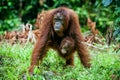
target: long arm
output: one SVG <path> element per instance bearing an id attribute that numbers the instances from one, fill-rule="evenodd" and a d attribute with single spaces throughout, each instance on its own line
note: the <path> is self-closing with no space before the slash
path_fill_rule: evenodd
<path id="1" fill-rule="evenodd" d="M 82 43 L 83 41 L 81 33 L 80 35 L 77 35 L 76 38 L 76 44 L 77 48 L 76 46 L 78 53 L 78 54 L 82 64 L 85 66 L 83 67 L 90 67 L 90 56 L 88 52 L 87 47 Z"/>
<path id="2" fill-rule="evenodd" d="M 45 23 L 42 24 L 42 28 L 40 29 L 41 33 L 39 38 L 38 38 L 33 50 L 31 58 L 31 63 L 29 69 L 29 73 L 32 74 L 35 66 L 38 65 L 40 59 L 40 62 L 46 54 L 47 48 L 47 42 L 49 38 L 50 32 L 49 34 L 50 30 L 50 26 L 51 28 L 50 23 L 50 21 L 51 17 L 50 19 L 48 15 L 44 20 L 43 22 Z"/>
<path id="3" fill-rule="evenodd" d="M 76 51 L 77 49 L 78 54 L 82 64 L 85 66 L 83 67 L 90 67 L 90 56 L 87 49 L 83 43 L 81 43 L 85 40 L 84 39 L 80 30 L 79 20 L 77 15 L 74 13 L 72 13 L 71 16 L 71 27 L 70 25 L 71 30 L 69 31 L 73 31 L 69 33 L 73 36 L 73 38 L 75 41 Z"/>
<path id="4" fill-rule="evenodd" d="M 46 33 L 45 35 L 41 35 L 40 39 L 39 37 L 34 47 L 31 58 L 31 63 L 29 69 L 29 73 L 32 74 L 35 66 L 38 65 L 40 59 L 41 61 L 44 55 L 46 55 L 46 45 L 48 36 Z"/>

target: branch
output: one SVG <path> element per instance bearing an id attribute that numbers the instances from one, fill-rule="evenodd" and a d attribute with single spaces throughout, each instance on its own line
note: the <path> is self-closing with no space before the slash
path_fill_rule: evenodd
<path id="1" fill-rule="evenodd" d="M 92 44 L 90 44 L 86 42 L 81 42 L 84 44 L 93 48 L 95 48 L 101 50 L 107 49 L 109 47 L 100 48 L 104 46 L 99 47 L 101 46 L 95 46 Z"/>

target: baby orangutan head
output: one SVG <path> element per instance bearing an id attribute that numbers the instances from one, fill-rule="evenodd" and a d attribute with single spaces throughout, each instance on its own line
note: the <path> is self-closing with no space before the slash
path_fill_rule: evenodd
<path id="1" fill-rule="evenodd" d="M 61 48 L 60 49 L 62 54 L 64 54 L 71 53 L 71 52 L 74 48 L 74 43 L 73 39 L 69 38 L 65 38 L 61 43 Z"/>

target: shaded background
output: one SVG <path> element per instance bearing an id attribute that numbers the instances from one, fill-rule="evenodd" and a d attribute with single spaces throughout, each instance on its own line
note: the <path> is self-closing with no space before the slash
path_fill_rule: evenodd
<path id="1" fill-rule="evenodd" d="M 103 33 L 103 35 L 107 27 L 113 27 L 114 29 L 119 28 L 120 24 L 120 15 L 119 17 L 120 11 L 120 1 L 118 0 L 85 0 L 0 0 L 0 31 L 11 30 L 14 28 L 18 28 L 21 23 L 25 23 L 30 22 L 28 23 L 34 24 L 35 22 L 36 16 L 37 18 L 37 13 L 42 11 L 43 10 L 48 10 L 54 8 L 56 8 L 60 6 L 66 6 L 76 11 L 77 14 L 79 15 L 80 21 L 81 26 L 84 27 L 86 26 L 86 21 L 89 16 L 93 21 L 95 21 L 97 24 L 97 29 Z M 114 25 L 111 25 L 112 24 Z"/>

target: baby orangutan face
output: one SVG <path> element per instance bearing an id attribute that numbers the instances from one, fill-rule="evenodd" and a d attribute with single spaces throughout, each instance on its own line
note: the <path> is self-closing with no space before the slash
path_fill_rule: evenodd
<path id="1" fill-rule="evenodd" d="M 60 49 L 62 54 L 66 54 L 71 52 L 74 48 L 74 42 L 73 44 L 72 40 L 70 40 L 64 39 L 61 43 L 61 49 Z"/>

